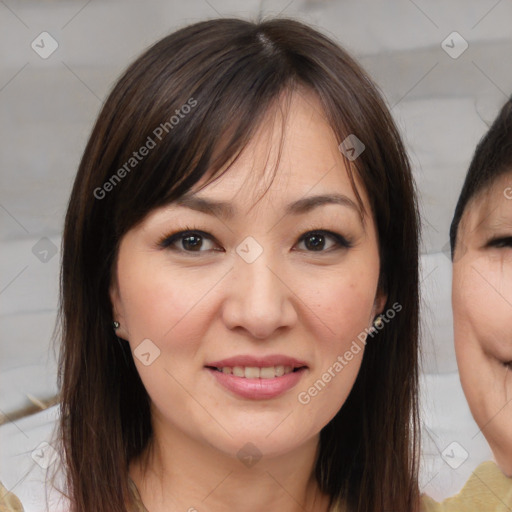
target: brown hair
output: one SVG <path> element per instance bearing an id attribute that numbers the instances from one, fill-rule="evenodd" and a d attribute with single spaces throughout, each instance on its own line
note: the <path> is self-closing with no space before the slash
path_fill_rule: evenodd
<path id="1" fill-rule="evenodd" d="M 304 87 L 320 97 L 328 121 L 340 142 L 353 133 L 366 145 L 363 153 L 348 165 L 360 177 L 369 197 L 380 240 L 381 282 L 388 295 L 388 305 L 398 303 L 403 309 L 367 346 L 359 374 L 347 402 L 321 433 L 315 472 L 321 489 L 332 497 L 332 503 L 346 502 L 354 512 L 375 512 L 385 510 L 413 511 L 417 504 L 417 447 L 418 223 L 415 193 L 409 165 L 399 134 L 374 84 L 353 59 L 333 41 L 307 25 L 291 19 L 272 19 L 254 22 L 237 19 L 217 19 L 186 26 L 156 43 L 128 68 L 107 98 L 85 149 L 71 195 L 65 223 L 61 283 L 62 348 L 60 358 L 61 413 L 60 434 L 72 511 L 121 512 L 128 501 L 128 462 L 143 452 L 152 435 L 149 410 L 150 400 L 136 370 L 128 344 L 117 338 L 113 330 L 109 288 L 119 243 L 124 234 L 156 208 L 179 198 L 212 169 L 214 173 L 244 149 L 263 117 L 281 94 Z M 158 126 L 165 131 L 155 147 L 139 160 L 131 161 L 133 153 L 156 136 Z"/>
<path id="2" fill-rule="evenodd" d="M 498 178 L 507 172 L 512 172 L 512 96 L 503 106 L 487 133 L 483 136 L 476 148 L 465 179 L 456 207 L 450 228 L 450 236 L 451 256 L 453 261 L 457 242 L 458 229 L 462 218 L 468 204 L 482 192 L 489 189 Z"/>

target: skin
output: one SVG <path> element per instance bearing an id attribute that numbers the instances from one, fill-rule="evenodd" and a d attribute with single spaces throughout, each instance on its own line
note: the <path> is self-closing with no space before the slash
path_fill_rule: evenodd
<path id="1" fill-rule="evenodd" d="M 508 173 L 497 179 L 489 189 L 481 193 L 469 203 L 461 220 L 454 257 L 452 296 L 454 319 L 455 347 L 461 382 L 473 416 L 490 445 L 498 464 L 507 476 L 512 476 L 512 335 L 510 327 L 512 315 L 512 197 L 507 198 L 505 191 L 512 183 L 512 174 Z"/>
<path id="2" fill-rule="evenodd" d="M 321 430 L 335 415 L 348 397 L 360 367 L 363 350 L 306 406 L 298 402 L 297 394 L 308 389 L 349 347 L 383 309 L 386 298 L 377 288 L 380 266 L 376 231 L 372 215 L 362 217 L 334 133 L 326 122 L 318 99 L 310 93 L 294 93 L 285 127 L 284 147 L 275 179 L 266 193 L 282 133 L 281 122 L 273 123 L 281 110 L 272 110 L 253 139 L 227 173 L 198 193 L 202 197 L 230 202 L 236 213 L 230 218 L 199 212 L 174 204 L 156 210 L 122 238 L 111 295 L 115 318 L 121 325 L 117 335 L 129 341 L 132 351 L 147 337 L 162 351 L 149 367 L 134 359 L 143 383 L 151 399 L 155 443 L 147 453 L 148 469 L 144 473 L 142 459 L 132 462 L 129 472 L 150 512 L 177 510 L 237 510 L 246 512 L 328 510 L 328 497 L 320 492 L 312 473 Z M 297 386 L 275 398 L 263 400 L 242 399 L 223 388 L 204 366 L 208 362 L 242 354 L 256 355 L 283 354 L 305 361 L 308 366 Z M 345 195 L 356 205 L 324 204 L 302 214 L 284 214 L 286 205 L 303 197 L 336 192 Z M 160 247 L 158 242 L 168 234 L 188 228 L 200 229 L 210 235 L 194 253 L 179 239 L 173 249 Z M 349 238 L 352 248 L 339 247 L 328 234 L 322 251 L 315 251 L 300 236 L 312 230 L 327 229 Z M 254 238 L 264 250 L 253 263 L 247 263 L 234 250 L 248 235 Z M 237 452 L 250 441 L 263 456 L 253 467 L 246 467 L 237 457 Z M 372 212 L 364 188 L 356 181 L 366 212 Z"/>

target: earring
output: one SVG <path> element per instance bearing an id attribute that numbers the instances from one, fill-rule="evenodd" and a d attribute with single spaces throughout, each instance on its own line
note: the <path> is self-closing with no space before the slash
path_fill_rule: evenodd
<path id="1" fill-rule="evenodd" d="M 384 323 L 382 315 L 378 315 L 375 319 L 373 323 L 374 328 L 381 329 L 384 327 Z"/>
<path id="2" fill-rule="evenodd" d="M 120 327 L 120 323 L 117 321 L 113 321 L 112 323 L 114 330 L 116 330 Z"/>

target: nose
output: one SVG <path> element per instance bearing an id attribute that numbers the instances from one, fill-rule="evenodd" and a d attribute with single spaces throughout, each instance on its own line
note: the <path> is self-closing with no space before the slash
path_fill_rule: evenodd
<path id="1" fill-rule="evenodd" d="M 227 293 L 222 312 L 224 324 L 230 329 L 242 329 L 248 332 L 253 337 L 259 339 L 268 339 L 276 330 L 293 327 L 297 320 L 297 313 L 294 303 L 294 294 L 282 271 L 281 267 L 269 261 L 264 252 L 254 262 L 248 263 L 241 258 L 237 257 L 232 271 Z"/>

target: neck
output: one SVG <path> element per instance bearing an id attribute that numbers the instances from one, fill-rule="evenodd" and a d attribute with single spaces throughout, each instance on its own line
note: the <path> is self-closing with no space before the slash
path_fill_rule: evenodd
<path id="1" fill-rule="evenodd" d="M 138 488 L 143 502 L 149 512 L 171 511 L 208 512 L 223 512 L 228 509 L 246 512 L 260 512 L 264 510 L 270 512 L 327 512 L 329 508 L 329 497 L 320 491 L 314 476 L 314 468 L 319 439 L 318 435 L 288 454 L 270 457 L 264 456 L 256 462 L 248 460 L 243 461 L 189 437 L 181 431 L 154 421 L 154 436 L 145 453 L 130 464 L 130 475 Z"/>

